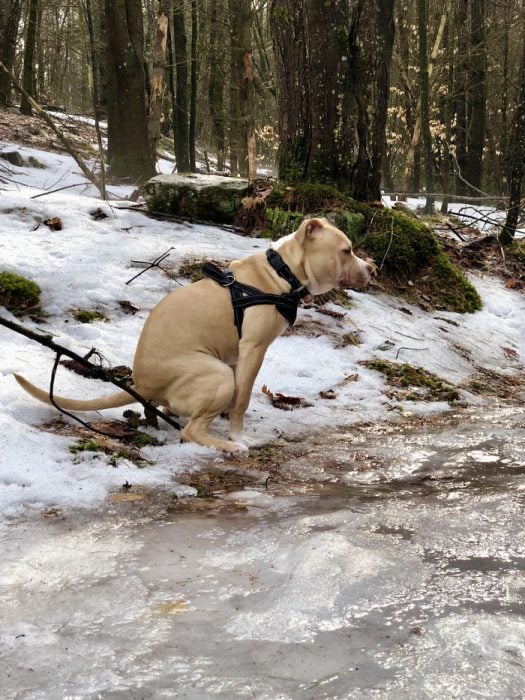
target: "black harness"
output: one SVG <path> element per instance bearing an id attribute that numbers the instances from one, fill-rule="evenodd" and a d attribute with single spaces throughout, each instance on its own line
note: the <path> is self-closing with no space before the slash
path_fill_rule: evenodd
<path id="1" fill-rule="evenodd" d="M 275 250 L 267 249 L 266 254 L 269 263 L 279 276 L 285 280 L 291 287 L 291 291 L 287 293 L 277 294 L 266 293 L 254 287 L 237 281 L 229 269 L 223 271 L 212 263 L 205 263 L 202 268 L 203 274 L 216 282 L 221 286 L 228 287 L 230 291 L 234 315 L 234 320 L 240 338 L 242 334 L 242 326 L 245 309 L 251 306 L 260 305 L 275 305 L 277 309 L 292 326 L 296 319 L 298 304 L 303 297 L 309 294 L 308 290 L 303 286 L 291 271 L 282 258 Z"/>

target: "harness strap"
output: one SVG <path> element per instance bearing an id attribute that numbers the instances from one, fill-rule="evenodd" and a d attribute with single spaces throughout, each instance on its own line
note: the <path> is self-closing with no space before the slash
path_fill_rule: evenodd
<path id="1" fill-rule="evenodd" d="M 245 309 L 251 306 L 260 305 L 274 305 L 291 326 L 295 322 L 297 314 L 297 308 L 300 300 L 303 295 L 295 291 L 289 293 L 277 294 L 265 293 L 254 287 L 237 281 L 230 270 L 222 270 L 212 263 L 205 263 L 202 268 L 203 274 L 223 287 L 229 288 L 231 296 L 235 324 L 240 338 L 242 334 L 242 326 Z"/>

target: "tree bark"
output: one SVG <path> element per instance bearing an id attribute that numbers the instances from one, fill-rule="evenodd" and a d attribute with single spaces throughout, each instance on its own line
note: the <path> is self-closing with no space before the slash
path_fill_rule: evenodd
<path id="1" fill-rule="evenodd" d="M 468 73 L 469 79 L 469 100 L 468 147 L 463 175 L 466 180 L 471 184 L 473 189 L 479 191 L 482 183 L 483 155 L 485 140 L 486 108 L 486 74 L 487 50 L 485 36 L 485 0 L 471 0 L 471 17 L 470 50 Z"/>
<path id="2" fill-rule="evenodd" d="M 171 42 L 175 67 L 175 98 L 173 116 L 173 124 L 175 155 L 178 173 L 190 172 L 189 133 L 188 68 L 187 40 L 184 10 L 184 0 L 174 0 L 171 19 Z"/>
<path id="3" fill-rule="evenodd" d="M 198 58 L 197 53 L 199 28 L 198 11 L 198 0 L 191 0 L 191 60 L 190 83 L 190 103 L 189 126 L 189 150 L 190 168 L 192 172 L 196 172 L 196 140 L 197 118 L 197 97 L 198 75 Z"/>
<path id="4" fill-rule="evenodd" d="M 155 35 L 152 49 L 150 79 L 150 89 L 148 105 L 148 133 L 152 159 L 156 162 L 158 146 L 161 136 L 161 125 L 162 107 L 165 85 L 165 75 L 167 46 L 169 6 L 168 0 L 161 0 L 159 6 L 155 24 Z"/>
<path id="5" fill-rule="evenodd" d="M 425 178 L 425 186 L 427 194 L 425 208 L 425 213 L 429 214 L 433 212 L 434 206 L 434 198 L 430 195 L 433 191 L 433 163 L 432 142 L 429 119 L 429 71 L 427 49 L 427 17 L 428 17 L 426 0 L 417 0 L 418 29 L 419 47 L 419 72 L 421 111 L 421 128 L 424 156 Z"/>
<path id="6" fill-rule="evenodd" d="M 126 178 L 138 184 L 156 174 L 148 139 L 146 113 L 146 78 L 143 51 L 143 34 L 141 0 L 105 0 L 108 46 L 107 54 L 108 70 L 108 146 L 110 161 L 109 175 L 116 178 Z"/>
<path id="7" fill-rule="evenodd" d="M 212 134 L 216 145 L 217 157 L 217 170 L 223 173 L 225 165 L 226 134 L 225 130 L 224 85 L 225 80 L 224 67 L 225 60 L 224 45 L 224 36 L 219 23 L 219 0 L 210 0 L 209 6 L 210 20 L 210 78 L 208 88 L 208 100 L 212 126 Z"/>
<path id="8" fill-rule="evenodd" d="M 500 236 L 500 241 L 505 244 L 511 243 L 514 238 L 521 211 L 521 199 L 524 175 L 525 153 L 525 0 L 522 0 L 521 12 L 522 40 L 522 52 L 520 64 L 519 85 L 519 90 L 515 107 L 512 131 L 512 147 L 510 157 L 509 204 L 506 221 Z"/>
<path id="9" fill-rule="evenodd" d="M 18 32 L 22 5 L 21 0 L 11 0 L 11 2 L 4 2 L 0 3 L 0 60 L 6 67 L 8 71 L 12 71 L 15 57 Z M 0 72 L 0 106 L 8 106 L 11 91 L 11 82 L 8 76 L 4 72 Z"/>
<path id="10" fill-rule="evenodd" d="M 35 65 L 36 34 L 39 9 L 39 0 L 30 0 L 24 57 L 22 85 L 25 92 L 34 99 L 36 99 L 35 90 L 35 73 L 34 71 Z M 31 105 L 26 97 L 22 95 L 20 110 L 22 114 L 31 115 L 32 111 Z"/>

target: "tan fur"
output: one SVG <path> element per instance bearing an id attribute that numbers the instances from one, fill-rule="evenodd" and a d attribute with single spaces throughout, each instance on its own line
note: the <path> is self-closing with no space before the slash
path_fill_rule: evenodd
<path id="1" fill-rule="evenodd" d="M 248 406 L 253 385 L 267 349 L 288 324 L 274 306 L 252 306 L 245 310 L 242 337 L 239 341 L 233 318 L 230 292 L 208 279 L 204 279 L 196 283 L 180 288 L 166 296 L 152 311 L 143 328 L 136 351 L 133 368 L 133 388 L 145 398 L 179 416 L 188 416 L 189 420 L 182 432 L 183 439 L 229 452 L 246 451 L 249 440 L 244 435 L 244 416 Z M 274 246 L 294 274 L 314 295 L 326 293 L 334 288 L 366 286 L 370 279 L 371 265 L 355 256 L 345 235 L 324 219 L 306 219 L 296 232 L 279 240 Z M 269 293 L 289 292 L 289 286 L 269 265 L 264 253 L 257 253 L 241 261 L 234 261 L 230 266 L 237 279 Z M 81 411 L 118 407 L 133 403 L 134 399 L 123 391 L 106 397 L 84 401 L 55 397 L 56 404 L 68 410 Z M 221 439 L 210 434 L 208 428 L 212 420 L 222 412 L 229 412 L 230 440 Z M 50 404 L 47 392 L 39 389 L 20 376 L 15 376 L 20 385 L 35 398 Z"/>

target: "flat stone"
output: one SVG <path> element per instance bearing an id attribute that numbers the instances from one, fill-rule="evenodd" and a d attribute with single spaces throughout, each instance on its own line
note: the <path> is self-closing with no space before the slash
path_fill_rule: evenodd
<path id="1" fill-rule="evenodd" d="M 158 175 L 149 180 L 144 187 L 144 196 L 149 211 L 153 213 L 160 213 L 221 223 L 232 223 L 236 214 L 242 203 L 242 199 L 251 193 L 252 187 L 248 180 L 214 175 L 191 174 Z"/>

